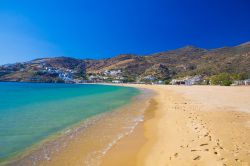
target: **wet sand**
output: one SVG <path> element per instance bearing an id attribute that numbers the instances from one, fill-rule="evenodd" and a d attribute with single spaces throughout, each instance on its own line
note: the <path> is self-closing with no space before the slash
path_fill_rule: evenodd
<path id="1" fill-rule="evenodd" d="M 207 86 L 174 86 L 152 85 L 137 85 L 126 84 L 118 86 L 131 86 L 133 87 L 147 89 L 156 93 L 145 102 L 135 102 L 121 112 L 115 112 L 101 120 L 89 130 L 83 130 L 70 140 L 66 146 L 58 151 L 47 160 L 41 160 L 36 165 L 49 165 L 53 166 L 58 165 L 62 166 L 67 165 L 78 166 L 76 165 L 127 166 L 146 166 L 187 165 L 250 165 L 250 87 L 229 87 Z M 100 151 L 96 153 L 96 149 L 102 149 L 111 139 L 105 136 L 114 135 L 130 121 L 123 121 L 124 117 L 135 117 L 139 115 L 135 111 L 145 107 L 144 121 L 139 123 L 131 130 L 126 130 L 125 134 L 114 142 L 104 153 Z"/>
<path id="2" fill-rule="evenodd" d="M 81 165 L 95 166 L 99 165 L 106 154 L 116 143 L 121 141 L 125 137 L 129 137 L 131 133 L 136 133 L 141 136 L 140 142 L 133 144 L 138 148 L 144 144 L 143 139 L 144 139 L 142 126 L 142 122 L 144 118 L 144 113 L 149 104 L 151 97 L 153 94 L 151 91 L 144 89 L 141 94 L 133 98 L 133 100 L 128 104 L 118 109 L 95 116 L 75 125 L 75 126 L 65 130 L 60 136 L 45 141 L 37 147 L 35 147 L 14 161 L 8 164 L 9 165 L 27 166 L 30 165 L 40 165 L 44 166 L 48 165 L 57 166 L 70 166 L 68 165 L 76 166 Z M 130 160 L 131 154 L 128 158 L 128 162 Z M 135 130 L 140 132 L 134 132 Z"/>
<path id="3" fill-rule="evenodd" d="M 150 122 L 154 119 L 157 102 L 153 99 L 151 99 L 147 108 L 145 111 L 144 116 L 144 121 L 137 126 L 133 133 L 125 137 L 114 145 L 110 150 L 105 156 L 100 164 L 102 166 L 118 166 L 116 165 L 123 166 L 131 166 L 142 165 L 141 161 L 139 160 L 139 156 L 142 156 L 142 162 L 144 157 L 143 154 L 144 150 L 142 150 L 148 141 L 149 141 L 145 135 L 147 131 L 144 129 L 147 127 L 151 127 L 146 125 L 151 125 Z"/>

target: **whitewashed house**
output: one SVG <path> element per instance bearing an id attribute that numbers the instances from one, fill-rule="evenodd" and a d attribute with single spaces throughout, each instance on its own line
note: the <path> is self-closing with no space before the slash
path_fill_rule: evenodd
<path id="1" fill-rule="evenodd" d="M 120 70 L 105 70 L 103 73 L 104 75 L 109 76 L 117 76 L 121 74 L 123 72 Z"/>
<path id="2" fill-rule="evenodd" d="M 245 81 L 244 79 L 244 84 L 246 85 L 250 85 L 250 79 L 246 79 Z"/>
<path id="3" fill-rule="evenodd" d="M 192 76 L 185 77 L 181 79 L 173 79 L 170 83 L 170 84 L 175 85 L 196 85 L 201 83 L 202 79 L 202 77 L 198 75 L 196 76 L 190 77 Z"/>
<path id="4" fill-rule="evenodd" d="M 245 84 L 244 80 L 234 80 L 232 84 L 232 86 L 234 86 L 245 85 Z"/>
<path id="5" fill-rule="evenodd" d="M 146 80 L 153 81 L 155 80 L 155 77 L 150 75 L 146 76 L 142 79 Z"/>
<path id="6" fill-rule="evenodd" d="M 112 83 L 123 83 L 123 81 L 119 80 L 113 80 Z"/>
<path id="7" fill-rule="evenodd" d="M 250 79 L 245 79 L 247 80 L 237 80 L 233 81 L 233 84 L 231 85 L 235 86 L 246 85 L 250 85 Z"/>

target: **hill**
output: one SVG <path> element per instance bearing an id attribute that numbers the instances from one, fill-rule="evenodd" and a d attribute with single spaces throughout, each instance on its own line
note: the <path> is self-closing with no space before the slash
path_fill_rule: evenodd
<path id="1" fill-rule="evenodd" d="M 69 83 L 73 82 L 74 79 L 78 79 L 80 80 L 85 79 L 86 74 L 85 71 L 85 65 L 84 61 L 72 58 L 66 57 L 58 57 L 56 58 L 46 58 L 36 59 L 28 62 L 11 64 L 0 66 L 0 81 L 26 82 L 65 82 Z"/>
<path id="2" fill-rule="evenodd" d="M 73 82 L 82 80 L 90 77 L 98 80 L 110 78 L 131 81 L 142 80 L 146 79 L 163 80 L 179 77 L 197 75 L 207 76 L 207 77 L 221 73 L 240 73 L 250 77 L 250 41 L 237 46 L 231 47 L 226 47 L 208 50 L 192 46 L 188 46 L 174 50 L 156 53 L 144 56 L 142 56 L 131 54 L 122 54 L 111 58 L 99 60 L 76 59 L 67 57 L 47 58 L 38 59 L 28 62 L 0 66 L 0 81 L 14 81 L 37 82 Z"/>
<path id="3" fill-rule="evenodd" d="M 166 79 L 176 77 L 180 77 L 188 75 L 202 75 L 209 76 L 221 73 L 243 73 L 249 76 L 250 72 L 250 42 L 236 46 L 232 47 L 226 47 L 215 49 L 210 50 L 199 48 L 192 46 L 188 46 L 174 50 L 162 52 L 157 53 L 145 56 L 127 55 L 120 55 L 109 59 L 101 60 L 92 60 L 86 61 L 86 68 L 88 73 L 101 73 L 107 70 L 116 70 L 121 69 L 123 72 L 123 76 L 138 78 L 142 78 L 148 75 L 151 75 L 159 79 Z"/>

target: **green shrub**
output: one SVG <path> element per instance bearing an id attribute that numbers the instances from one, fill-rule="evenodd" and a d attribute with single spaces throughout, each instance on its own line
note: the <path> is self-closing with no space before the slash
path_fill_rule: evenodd
<path id="1" fill-rule="evenodd" d="M 224 73 L 220 73 L 222 74 L 215 75 L 211 77 L 211 84 L 215 85 L 230 86 L 232 84 L 232 80 L 233 80 L 231 76 L 229 75 L 231 74 Z"/>
<path id="2" fill-rule="evenodd" d="M 246 74 L 239 73 L 241 74 L 232 74 L 231 77 L 233 80 L 242 80 L 247 79 L 247 78 Z"/>
<path id="3" fill-rule="evenodd" d="M 125 83 L 136 82 L 135 78 L 131 77 L 125 77 L 123 81 Z"/>
<path id="4" fill-rule="evenodd" d="M 169 85 L 171 81 L 172 80 L 166 80 L 165 79 L 164 84 Z"/>

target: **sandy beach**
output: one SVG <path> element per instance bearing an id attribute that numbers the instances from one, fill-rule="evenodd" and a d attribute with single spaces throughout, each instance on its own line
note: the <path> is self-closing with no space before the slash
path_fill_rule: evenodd
<path id="1" fill-rule="evenodd" d="M 107 117 L 105 121 L 112 122 L 112 126 L 116 126 L 121 120 L 116 118 L 122 115 L 126 115 L 129 109 L 135 110 L 141 107 L 145 107 L 144 121 L 139 123 L 134 129 L 132 133 L 127 134 L 120 139 L 116 141 L 106 153 L 95 162 L 86 164 L 86 156 L 93 147 L 100 146 L 104 144 L 100 141 L 100 130 L 104 138 L 107 133 L 112 133 L 116 127 L 107 127 L 101 121 L 92 129 L 88 131 L 86 136 L 86 131 L 69 141 L 70 142 L 65 148 L 54 154 L 50 160 L 38 162 L 38 165 L 61 165 L 89 165 L 112 166 L 137 166 L 196 165 L 250 165 L 250 87 L 230 87 L 208 86 L 180 86 L 148 85 L 121 84 L 118 86 L 129 86 L 143 89 L 147 89 L 155 93 L 147 100 L 149 104 L 136 102 L 125 109 L 122 114 L 119 113 L 111 118 Z"/>
<path id="2" fill-rule="evenodd" d="M 135 87 L 151 89 L 157 93 L 153 98 L 154 114 L 153 118 L 144 121 L 144 135 L 147 141 L 140 149 L 136 156 L 134 165 L 145 166 L 186 165 L 250 165 L 250 91 L 250 87 L 230 87 L 208 86 L 173 86 L 151 85 L 125 85 Z M 127 147 L 122 143 L 118 142 L 111 151 L 107 155 L 108 160 L 102 165 L 126 165 L 124 159 L 118 153 L 122 154 L 122 147 Z M 132 138 L 126 138 L 128 146 Z M 117 163 L 112 163 L 116 158 Z"/>

